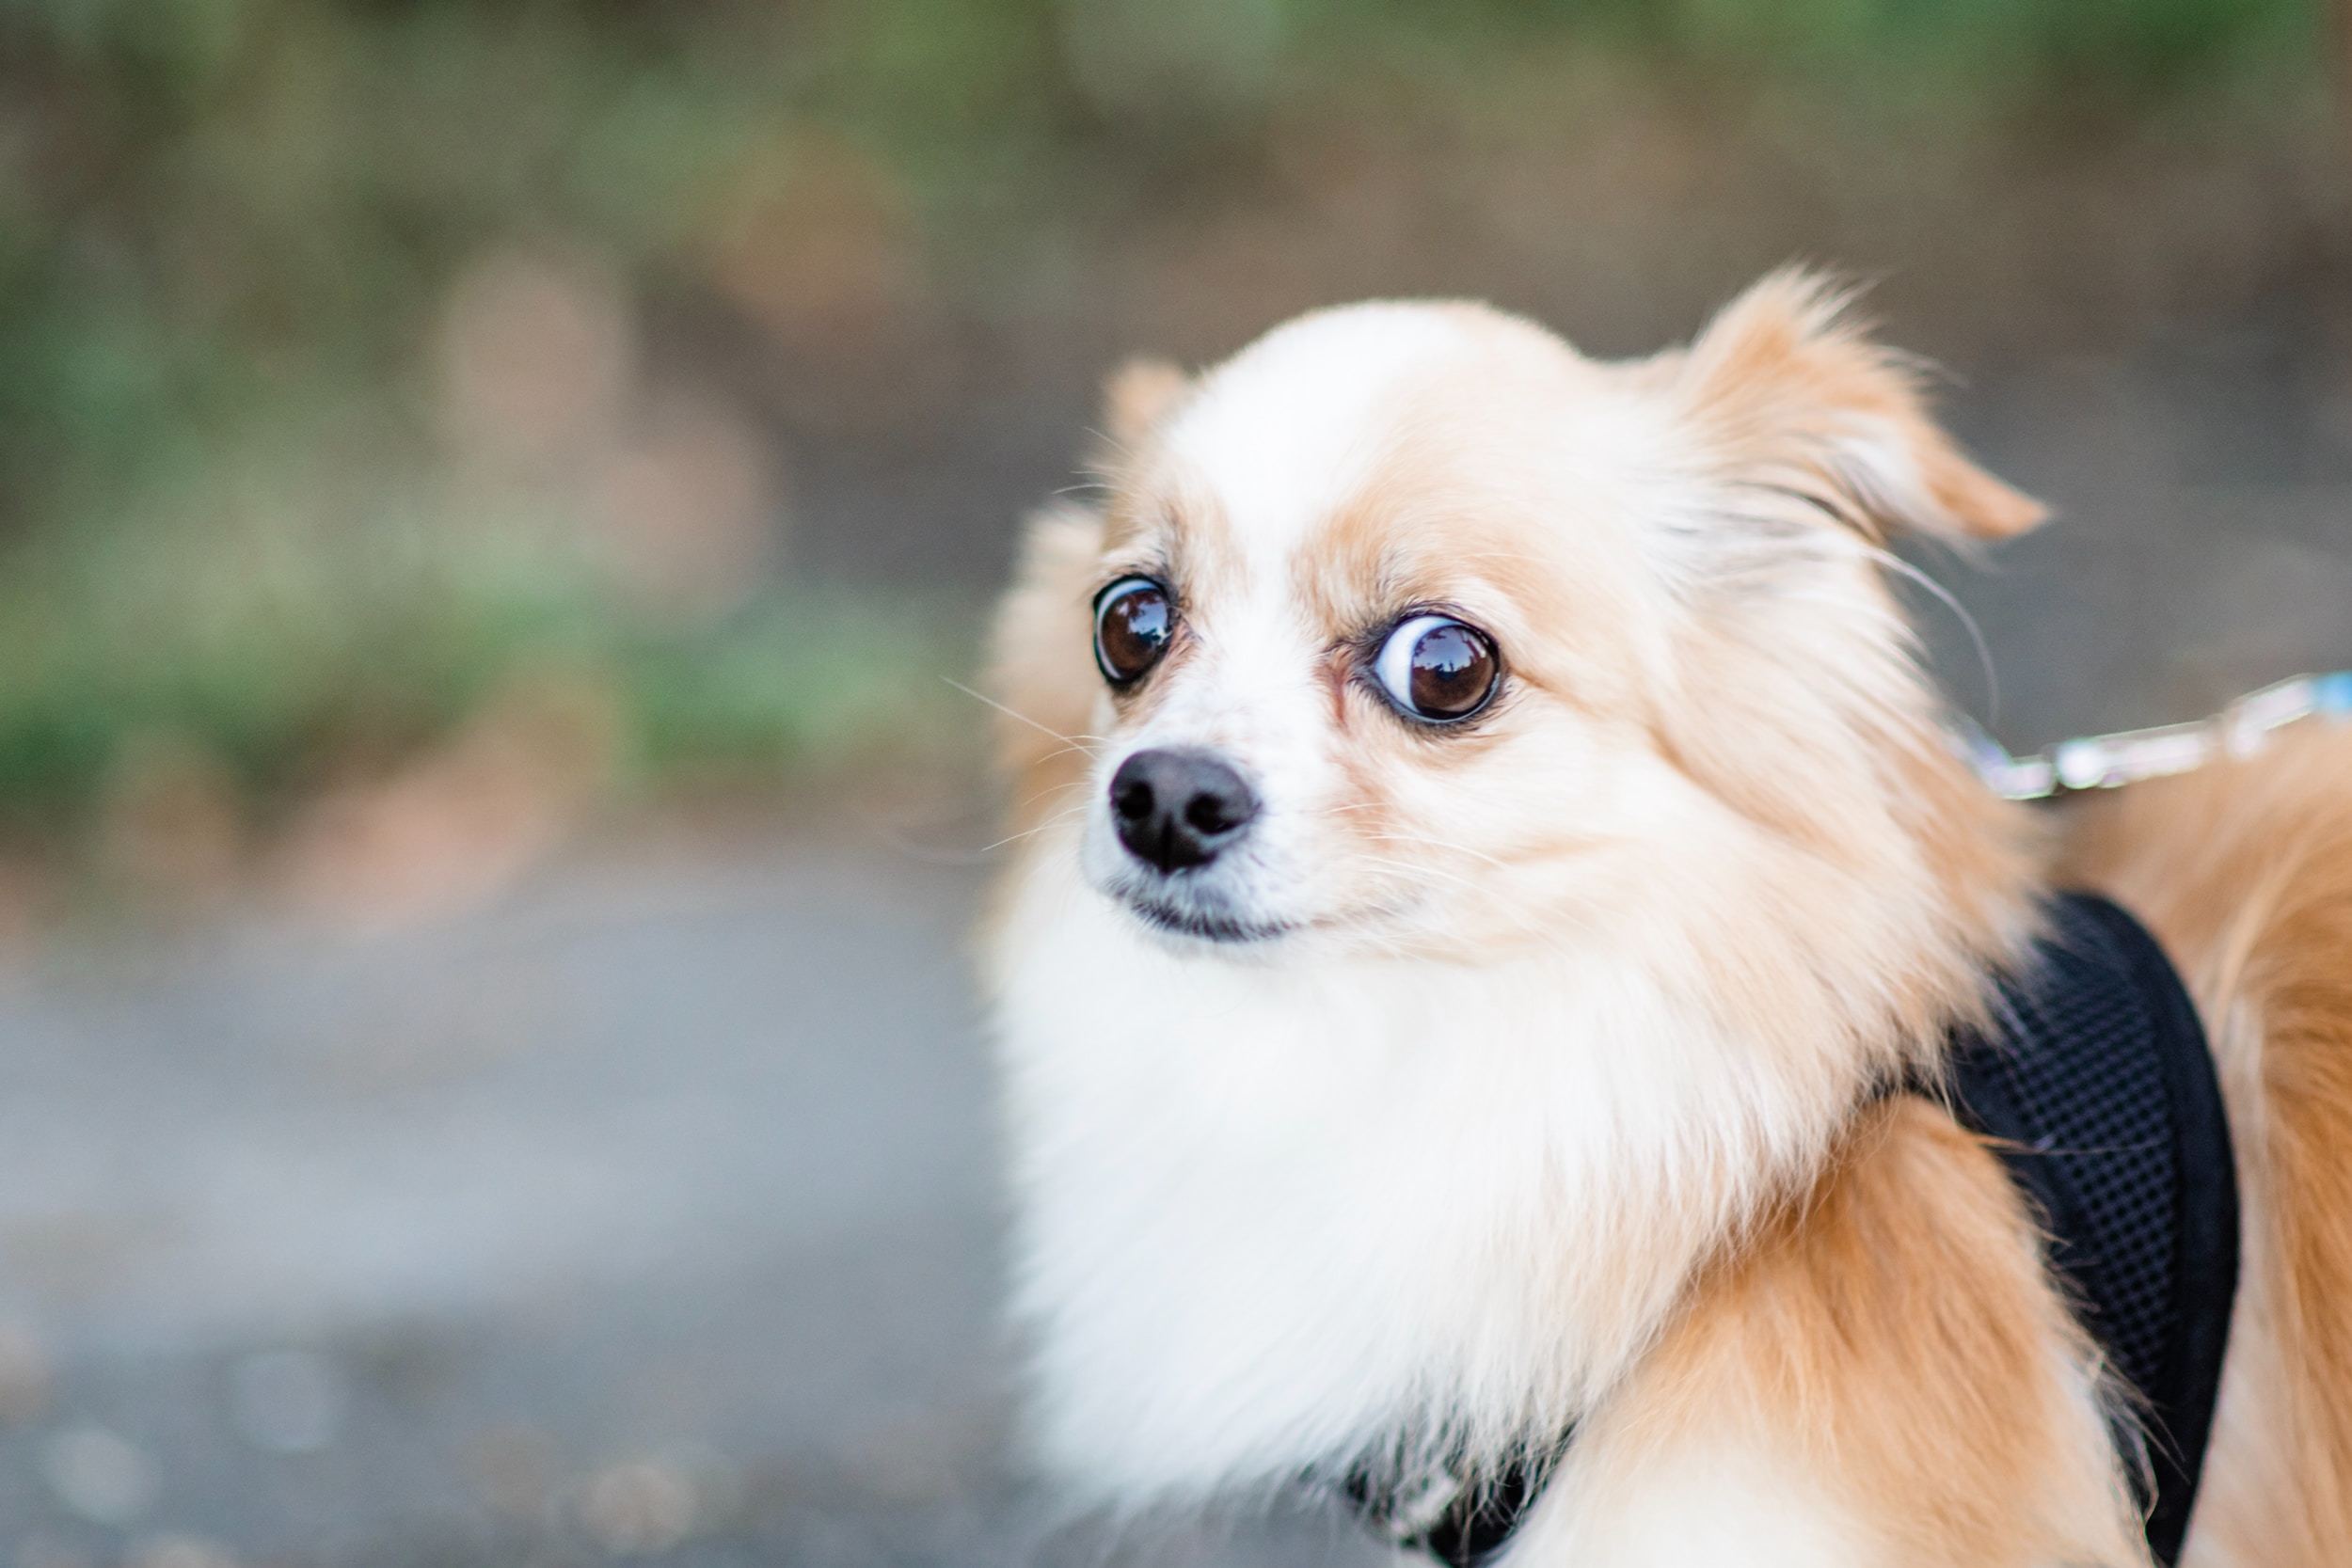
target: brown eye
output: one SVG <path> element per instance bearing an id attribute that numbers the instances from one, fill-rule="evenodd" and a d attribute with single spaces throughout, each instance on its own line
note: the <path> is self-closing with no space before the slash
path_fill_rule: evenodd
<path id="1" fill-rule="evenodd" d="M 1113 686 L 1125 687 L 1148 673 L 1165 652 L 1172 635 L 1174 610 L 1163 587 L 1147 578 L 1126 578 L 1114 582 L 1098 594 L 1095 605 L 1095 656 L 1104 676 Z"/>
<path id="2" fill-rule="evenodd" d="M 1401 713 L 1427 723 L 1446 723 L 1468 718 L 1486 706 L 1499 684 L 1500 659 L 1492 641 L 1484 632 L 1448 615 L 1425 613 L 1408 617 L 1390 632 L 1374 660 L 1374 673 L 1383 691 Z"/>

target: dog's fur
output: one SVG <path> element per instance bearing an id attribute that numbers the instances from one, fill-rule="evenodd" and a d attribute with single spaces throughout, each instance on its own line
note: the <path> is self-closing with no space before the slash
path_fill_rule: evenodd
<path id="1" fill-rule="evenodd" d="M 1952 749 L 1886 579 L 1895 532 L 1992 541 L 2031 527 L 2041 509 L 1972 466 L 1931 420 L 1905 362 L 1863 337 L 1818 281 L 1784 273 L 1749 291 L 1683 352 L 1598 364 L 1528 323 L 1471 305 L 1363 305 L 1303 317 L 1197 379 L 1144 364 L 1111 384 L 1101 499 L 1042 515 L 998 625 L 994 676 L 1017 834 L 987 940 L 1018 1203 L 1017 1307 L 1035 1342 L 1034 1411 L 1044 1455 L 1082 1497 L 1123 1509 L 1343 1473 L 1356 1462 L 1459 1456 L 1495 1466 L 1580 1420 L 1579 1441 L 1513 1545 L 1512 1564 L 2122 1565 L 2147 1561 L 2106 1417 L 2120 1400 L 2040 1256 L 2035 1222 L 1991 1152 L 1924 1100 L 1872 1103 L 1869 1085 L 1931 1068 L 1949 1029 L 1983 1006 L 1987 973 L 2021 949 L 2059 859 L 2147 917 L 2191 982 L 2220 1054 L 2247 1196 L 2248 1263 L 2192 1565 L 2352 1561 L 2352 742 L 2316 736 L 2241 769 L 2130 792 L 2062 841 L 1981 786 Z M 1152 884 L 1114 841 L 1104 786 L 1127 754 L 1166 744 L 1213 749 L 1253 781 L 1265 805 L 1247 842 L 1208 868 Z M 1441 606 L 1494 635 L 1507 675 L 1490 710 L 1454 732 L 1405 721 L 1360 678 L 1364 640 L 1418 607 Z M 1092 594 L 1138 571 L 1170 584 L 1184 628 L 1157 670 L 1115 696 L 1089 657 Z M 1122 905 L 1182 900 L 1283 932 L 1242 945 L 1164 934 Z"/>

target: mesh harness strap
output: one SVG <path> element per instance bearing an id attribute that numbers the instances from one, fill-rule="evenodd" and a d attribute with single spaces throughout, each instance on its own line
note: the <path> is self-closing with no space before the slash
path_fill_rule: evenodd
<path id="1" fill-rule="evenodd" d="M 1998 1034 L 1956 1040 L 1950 1087 L 1955 1111 L 1965 1125 L 1992 1139 L 2014 1181 L 2033 1199 L 2052 1238 L 2050 1263 L 2073 1290 L 2081 1320 L 2105 1351 L 2116 1375 L 2140 1397 L 2152 1487 L 2142 1495 L 2150 1551 L 2164 1565 L 2176 1561 L 2190 1519 L 2217 1392 L 2239 1264 L 2238 1204 L 2229 1130 L 2205 1034 L 2179 977 L 2153 937 L 2130 914 L 2102 898 L 2071 895 L 2055 900 L 2033 972 L 2001 984 Z"/>
<path id="2" fill-rule="evenodd" d="M 1506 1546 L 1549 1475 L 1551 1465 L 1521 1460 L 1489 1479 L 1464 1478 L 1450 1471 L 1429 1477 L 1421 1485 L 1409 1487 L 1362 1469 L 1350 1472 L 1341 1485 L 1344 1496 L 1361 1518 L 1394 1545 L 1421 1551 L 1449 1568 L 1486 1568 Z M 1573 1424 L 1561 1437 L 1557 1452 L 1564 1453 L 1575 1436 Z"/>

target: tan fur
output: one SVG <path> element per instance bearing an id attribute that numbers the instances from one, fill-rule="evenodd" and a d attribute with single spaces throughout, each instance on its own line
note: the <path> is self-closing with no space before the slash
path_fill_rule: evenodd
<path id="1" fill-rule="evenodd" d="M 1661 705 L 1655 720 L 1660 746 L 1693 777 L 1772 832 L 1826 859 L 1879 870 L 1915 859 L 1933 881 L 1947 929 L 1918 956 L 1942 960 L 1888 974 L 1905 1034 L 1929 1039 L 1971 1005 L 1974 976 L 2005 957 L 2018 940 L 2017 899 L 2039 871 L 2040 834 L 2022 814 L 1991 795 L 1952 756 L 1936 694 L 1912 679 L 1909 639 L 1885 635 L 1900 616 L 1889 598 L 1873 607 L 1884 622 L 1840 626 L 1792 581 L 1786 550 L 1767 547 L 1695 588 L 1703 609 L 1676 700 Z M 2042 520 L 2043 508 L 1972 465 L 1931 417 L 1915 369 L 1863 334 L 1844 311 L 1845 298 L 1820 278 L 1789 270 L 1768 277 L 1724 309 L 1663 382 L 1685 404 L 1708 465 L 1762 532 L 1818 528 L 1825 519 L 1875 544 L 1907 531 L 1979 540 L 2011 535 Z"/>
<path id="2" fill-rule="evenodd" d="M 1849 295 L 1817 276 L 1790 269 L 1765 277 L 1724 310 L 1692 346 L 1684 376 L 1702 388 L 1693 415 L 1758 483 L 1787 487 L 1875 541 L 1905 529 L 1958 539 L 1996 540 L 2021 533 L 2043 519 L 2044 508 L 1971 464 L 1926 410 L 1915 365 L 1870 340 L 1851 314 Z M 1906 461 L 1892 467 L 1873 463 L 1862 454 L 1872 446 L 1899 451 Z"/>
<path id="3" fill-rule="evenodd" d="M 1741 820 L 1738 859 L 1688 873 L 1667 959 L 1707 953 L 1702 1007 L 1803 1126 L 1692 1148 L 1671 1202 L 1595 1220 L 1588 1251 L 1558 1262 L 1562 1309 L 1590 1339 L 1617 1336 L 1637 1359 L 1590 1425 L 1588 1490 L 1705 1433 L 1792 1455 L 1883 1562 L 1930 1568 L 2133 1568 L 2146 1561 L 2104 1417 L 2093 1350 L 2043 1267 L 2031 1217 L 1992 1153 L 1919 1099 L 1857 1112 L 1890 1073 L 1931 1068 L 1953 1022 L 1979 1015 L 1988 974 L 2025 943 L 2053 851 L 2043 821 L 1986 791 L 1954 752 L 1874 556 L 1899 532 L 1993 541 L 2034 525 L 2042 508 L 1974 466 L 1931 419 L 1915 369 L 1854 328 L 1825 284 L 1788 273 L 1759 283 L 1683 351 L 1629 366 L 1595 365 L 1531 325 L 1466 305 L 1426 308 L 1460 339 L 1367 414 L 1361 479 L 1303 531 L 1279 587 L 1311 647 L 1306 667 L 1263 674 L 1314 686 L 1341 791 L 1322 813 L 1333 859 L 1385 866 L 1359 903 L 1459 883 L 1479 893 L 1403 935 L 1373 926 L 1373 949 L 1474 966 L 1654 907 L 1656 870 L 1541 803 L 1435 835 L 1416 812 L 1434 781 L 1470 795 L 1504 790 L 1517 749 L 1549 725 L 1652 755 Z M 2352 1562 L 2352 739 L 2339 738 L 2096 803 L 2069 840 L 2070 873 L 2115 890 L 2180 959 L 2214 1032 L 2243 1166 L 2249 1262 L 2190 1564 Z M 1218 395 L 1219 374 L 1127 369 L 1106 392 L 1104 500 L 1042 515 L 997 625 L 993 677 L 1021 854 L 1007 889 L 1075 845 L 1104 766 L 1161 700 L 1152 681 L 1112 697 L 1088 657 L 1091 594 L 1125 573 L 1161 575 L 1189 621 L 1165 668 L 1215 657 L 1218 607 L 1254 588 L 1238 524 L 1178 458 L 1169 434 Z M 1497 636 L 1511 687 L 1480 724 L 1440 736 L 1402 723 L 1357 679 L 1363 640 L 1413 605 L 1453 608 Z M 1674 433 L 1641 467 L 1687 511 L 1645 534 L 1619 525 L 1653 497 L 1597 460 L 1562 455 L 1580 415 L 1621 416 L 1629 400 Z"/>
<path id="4" fill-rule="evenodd" d="M 1143 445 L 1183 400 L 1191 383 L 1181 368 L 1170 361 L 1148 356 L 1129 359 L 1113 372 L 1104 388 L 1104 433 L 1119 449 L 1131 450 Z"/>
<path id="5" fill-rule="evenodd" d="M 1608 1419 L 1614 1465 L 1638 1465 L 1648 1452 L 1740 1429 L 1766 1451 L 1788 1451 L 1868 1526 L 1876 1560 L 1916 1568 L 1982 1568 L 1986 1564 L 2131 1563 L 2142 1560 L 2137 1521 L 2114 1472 L 2095 1407 L 2068 1398 L 2052 1364 L 2088 1360 L 2090 1348 L 2040 1265 L 2033 1224 L 1994 1155 L 1925 1101 L 1898 1099 L 1860 1119 L 1813 1189 L 1788 1206 L 1694 1292 L 1688 1315 L 1652 1354 Z"/>
<path id="6" fill-rule="evenodd" d="M 2241 1181 L 2245 1263 L 2217 1429 L 2193 1534 L 2191 1564 L 2336 1568 L 2352 1559 L 2352 734 L 2315 730 L 2289 736 L 2260 756 L 2129 789 L 2083 806 L 2068 856 L 2073 875 L 2109 891 L 2147 920 L 2180 966 L 2209 1025 L 2230 1110 Z"/>
<path id="7" fill-rule="evenodd" d="M 1829 853 L 1870 863 L 1890 853 L 1924 853 L 1960 929 L 1996 930 L 2004 901 L 2032 872 L 2037 841 L 2019 816 L 1951 764 L 1936 698 L 1871 667 L 1906 661 L 1910 649 L 1866 626 L 1825 646 L 1811 681 L 1788 682 L 1778 664 L 1821 619 L 1807 606 L 1788 607 L 1745 573 L 1722 585 L 1681 701 L 1667 706 L 1662 742 L 1711 787 L 1772 828 Z M 1789 521 L 1773 502 L 1796 502 L 1876 543 L 1906 531 L 1978 540 L 2010 536 L 2041 521 L 2044 509 L 1971 464 L 1931 418 L 1915 368 L 1868 339 L 1845 311 L 1845 297 L 1820 277 L 1788 270 L 1768 277 L 1723 310 L 1676 368 L 1674 380 L 1726 483 L 1747 494 L 1764 527 Z M 1921 705 L 1896 726 L 1856 731 L 1839 701 L 1862 684 L 1900 692 Z M 1857 837 L 1853 826 L 1870 814 L 1834 786 L 1851 779 L 1899 803 L 1898 845 Z M 1821 747 L 1871 747 L 1877 753 L 1856 768 L 1756 767 L 1757 759 L 1817 754 Z M 1962 938 L 1964 957 L 1980 965 L 1999 951 Z M 1915 490 L 1887 481 L 1907 471 L 1922 479 Z M 1920 999 L 1926 1006 L 1948 1006 L 1946 990 Z"/>

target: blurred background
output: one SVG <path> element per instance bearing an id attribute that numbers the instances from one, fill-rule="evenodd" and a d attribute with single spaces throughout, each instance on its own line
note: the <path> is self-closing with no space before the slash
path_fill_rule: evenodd
<path id="1" fill-rule="evenodd" d="M 1984 563 L 1922 559 L 1982 624 L 1998 692 L 1947 610 L 1919 607 L 1955 695 L 2013 744 L 2199 714 L 2248 685 L 2352 661 L 2352 43 L 2316 0 L 0 0 L 0 1566 L 216 1568 L 234 1563 L 1354 1564 L 1367 1556 L 1345 1522 L 1310 1513 L 1104 1536 L 1030 1495 L 1009 1445 L 994 1291 L 985 1075 L 960 942 L 992 841 L 976 704 L 957 690 L 1022 509 L 1072 481 L 1102 372 L 1128 351 L 1207 361 L 1304 307 L 1374 293 L 1477 294 L 1538 316 L 1598 354 L 1639 353 L 1682 335 L 1756 273 L 1795 257 L 1851 271 L 1891 337 L 1947 366 L 1952 423 L 2058 522 Z"/>

